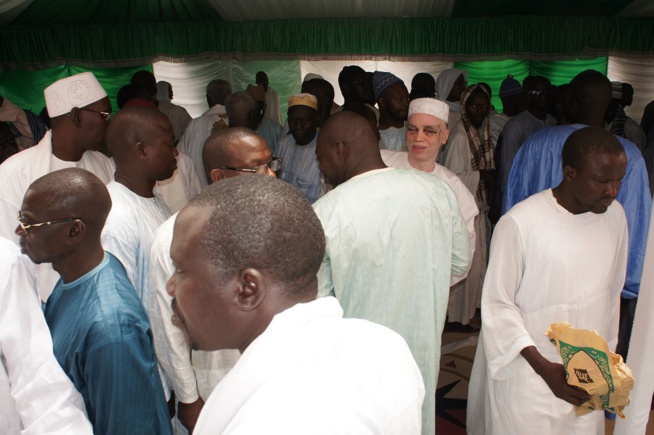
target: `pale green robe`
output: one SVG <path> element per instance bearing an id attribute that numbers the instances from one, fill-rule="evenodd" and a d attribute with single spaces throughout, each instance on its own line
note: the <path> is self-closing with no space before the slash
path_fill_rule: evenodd
<path id="1" fill-rule="evenodd" d="M 451 274 L 464 274 L 470 266 L 471 256 L 468 235 L 455 195 L 446 183 L 430 174 L 388 168 L 368 172 L 353 178 L 337 187 L 315 203 L 314 208 L 323 225 L 327 242 L 326 254 L 318 276 L 319 296 L 327 296 L 332 290 L 344 309 L 345 317 L 362 318 L 384 325 L 398 332 L 407 342 L 423 376 L 426 392 L 422 410 L 423 434 L 435 434 L 435 395 L 440 357 L 441 335 L 446 315 Z"/>

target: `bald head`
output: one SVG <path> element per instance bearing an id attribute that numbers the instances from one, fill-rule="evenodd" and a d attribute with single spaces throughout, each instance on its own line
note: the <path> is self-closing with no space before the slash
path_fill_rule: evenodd
<path id="1" fill-rule="evenodd" d="M 231 127 L 227 129 L 222 129 L 214 131 L 205 142 L 202 153 L 202 157 L 205 169 L 209 182 L 212 182 L 211 175 L 212 171 L 221 167 L 241 167 L 249 161 L 250 156 L 264 156 L 268 157 L 264 163 L 269 161 L 270 152 L 264 139 L 259 136 L 250 129 L 242 127 Z"/>
<path id="2" fill-rule="evenodd" d="M 246 127 L 256 131 L 259 120 L 259 105 L 255 99 L 250 95 L 244 92 L 238 92 L 228 96 L 225 103 L 225 107 L 229 122 L 229 127 Z"/>
<path id="3" fill-rule="evenodd" d="M 333 187 L 346 181 L 355 176 L 373 169 L 377 169 L 385 167 L 381 158 L 377 139 L 369 123 L 362 115 L 349 111 L 343 111 L 328 118 L 320 132 L 317 143 L 316 152 L 319 162 L 320 169 Z"/>
<path id="4" fill-rule="evenodd" d="M 167 128 L 172 129 L 169 119 L 160 111 L 145 107 L 125 107 L 119 111 L 112 119 L 107 130 L 106 139 L 107 145 L 117 163 L 124 161 L 133 154 L 131 150 L 137 143 L 146 141 Z"/>
<path id="5" fill-rule="evenodd" d="M 69 168 L 55 171 L 41 177 L 33 182 L 28 189 L 26 196 L 31 195 L 38 199 L 34 205 L 41 211 L 55 217 L 60 211 L 80 219 L 87 225 L 87 232 L 92 232 L 99 236 L 102 230 L 111 207 L 111 200 L 106 187 L 96 176 L 87 170 L 76 168 Z"/>

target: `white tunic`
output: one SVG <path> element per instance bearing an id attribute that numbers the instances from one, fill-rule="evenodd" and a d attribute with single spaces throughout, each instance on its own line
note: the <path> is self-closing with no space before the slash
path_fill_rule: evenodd
<path id="1" fill-rule="evenodd" d="M 379 130 L 380 135 L 380 139 L 379 144 L 381 149 L 393 150 L 398 151 L 406 151 L 406 121 L 402 128 L 390 127 L 384 130 Z"/>
<path id="2" fill-rule="evenodd" d="M 52 132 L 48 131 L 40 142 L 36 145 L 12 156 L 0 165 L 0 220 L 0 236 L 18 243 L 19 237 L 14 233 L 17 226 L 17 212 L 21 207 L 24 195 L 33 181 L 55 170 L 67 167 L 75 167 L 88 170 L 98 177 L 104 183 L 108 183 L 113 180 L 115 167 L 112 161 L 101 153 L 94 151 L 86 151 L 78 162 L 66 162 L 59 159 L 52 154 Z M 49 264 L 42 264 L 37 266 L 37 285 L 41 299 L 45 300 L 52 291 L 59 277 Z"/>
<path id="3" fill-rule="evenodd" d="M 315 203 L 314 208 L 324 228 L 327 243 L 325 258 L 318 274 L 319 296 L 326 296 L 332 291 L 343 307 L 346 317 L 363 318 L 386 326 L 399 333 L 406 340 L 421 371 L 426 387 L 426 395 L 423 407 L 423 434 L 433 434 L 435 429 L 435 394 L 440 356 L 441 335 L 445 320 L 451 274 L 464 274 L 469 267 L 471 258 L 469 239 L 454 193 L 443 180 L 426 173 L 389 168 L 365 172 L 338 186 Z"/>
<path id="4" fill-rule="evenodd" d="M 171 214 L 168 208 L 162 199 L 156 196 L 149 198 L 141 197 L 116 181 L 113 181 L 107 185 L 112 201 L 112 208 L 108 216 L 102 235 L 102 244 L 105 250 L 112 253 L 124 266 L 128 277 L 144 305 L 148 305 L 149 280 L 148 276 L 151 246 L 155 231 Z"/>
<path id="5" fill-rule="evenodd" d="M 174 224 L 177 214 L 168 219 L 157 229 L 152 244 L 151 252 L 149 286 L 150 284 L 149 301 L 146 305 L 152 329 L 157 359 L 168 383 L 174 392 L 177 399 L 183 403 L 192 403 L 200 397 L 206 401 L 217 384 L 237 362 L 240 355 L 237 350 L 226 350 L 213 352 L 193 351 L 187 343 L 181 330 L 171 323 L 172 310 L 171 305 L 172 299 L 166 290 L 166 283 L 175 270 L 170 255 Z"/>
<path id="6" fill-rule="evenodd" d="M 203 188 L 208 185 L 208 180 L 204 168 L 202 157 L 202 151 L 205 141 L 210 135 L 214 127 L 224 126 L 228 126 L 228 120 L 225 108 L 223 105 L 216 104 L 210 108 L 198 118 L 193 119 L 188 125 L 177 146 L 178 150 L 188 156 L 193 163 L 196 172 Z"/>
<path id="7" fill-rule="evenodd" d="M 172 177 L 166 180 L 156 182 L 155 191 L 158 192 L 172 213 L 176 213 L 187 204 L 190 199 L 202 190 L 202 185 L 195 170 L 193 163 L 186 154 L 179 152 L 176 158 L 177 162 L 177 167 Z"/>
<path id="8" fill-rule="evenodd" d="M 533 344 L 547 360 L 562 363 L 561 356 L 545 334 L 552 323 L 566 321 L 576 328 L 594 330 L 608 342 L 610 348 L 614 349 L 617 342 L 620 296 L 626 274 L 628 236 L 626 219 L 621 205 L 615 201 L 604 214 L 587 213 L 573 215 L 558 205 L 549 188 L 516 205 L 498 223 L 492 241 L 490 262 L 484 286 L 482 301 L 483 324 L 470 380 L 468 396 L 467 424 L 468 434 L 603 434 L 603 412 L 594 412 L 577 418 L 572 405 L 555 397 L 547 385 L 520 354 L 521 350 Z"/>
<path id="9" fill-rule="evenodd" d="M 17 245 L 0 237 L 0 432 L 5 435 L 76 434 L 92 434 L 92 427 L 87 419 L 83 400 L 59 365 L 53 353 L 51 339 L 36 292 L 33 263 L 25 256 L 21 256 Z"/>
<path id="10" fill-rule="evenodd" d="M 400 336 L 385 327 L 358 319 L 342 319 L 343 312 L 335 298 L 325 298 L 304 304 L 298 304 L 276 315 L 265 331 L 252 342 L 231 372 L 220 382 L 203 408 L 195 429 L 194 435 L 234 434 L 399 434 L 408 435 L 420 433 L 420 410 L 424 395 L 421 376 L 408 348 Z"/>

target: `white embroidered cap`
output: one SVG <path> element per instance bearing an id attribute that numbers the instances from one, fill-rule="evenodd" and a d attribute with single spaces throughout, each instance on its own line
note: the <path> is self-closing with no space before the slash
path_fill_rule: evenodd
<path id="1" fill-rule="evenodd" d="M 442 120 L 446 123 L 448 122 L 449 114 L 449 107 L 445 102 L 432 98 L 419 98 L 412 101 L 409 106 L 408 117 L 410 117 L 414 114 L 428 114 Z"/>
<path id="2" fill-rule="evenodd" d="M 84 72 L 60 80 L 47 87 L 44 92 L 48 114 L 52 118 L 69 113 L 75 107 L 82 108 L 105 98 L 107 94 L 92 72 Z"/>

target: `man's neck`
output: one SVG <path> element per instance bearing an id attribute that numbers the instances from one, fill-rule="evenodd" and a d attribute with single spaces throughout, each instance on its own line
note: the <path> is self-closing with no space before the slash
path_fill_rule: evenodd
<path id="1" fill-rule="evenodd" d="M 152 198 L 154 195 L 153 190 L 156 182 L 147 180 L 137 180 L 124 175 L 123 173 L 118 170 L 114 173 L 114 178 L 117 183 L 119 183 L 137 195 L 146 198 Z M 136 173 L 133 171 L 125 171 L 131 173 Z"/>
<path id="2" fill-rule="evenodd" d="M 547 119 L 547 112 L 533 107 L 528 108 L 528 110 L 531 115 L 537 119 L 541 120 L 543 121 Z"/>
<path id="3" fill-rule="evenodd" d="M 404 120 L 396 117 L 384 110 L 380 110 L 379 125 L 379 130 L 385 130 L 391 127 L 400 128 L 404 127 Z"/>
<path id="4" fill-rule="evenodd" d="M 104 251 L 101 245 L 98 237 L 97 245 L 91 249 L 81 249 L 67 257 L 62 263 L 52 263 L 53 269 L 59 273 L 65 285 L 76 280 L 88 273 L 100 264 L 104 258 Z"/>
<path id="5" fill-rule="evenodd" d="M 74 145 L 74 140 L 66 135 L 57 132 L 53 130 L 52 133 L 52 154 L 59 159 L 63 161 L 76 162 L 82 159 L 85 150 Z"/>
<path id="6" fill-rule="evenodd" d="M 409 153 L 408 157 L 408 161 L 411 166 L 415 169 L 425 172 L 430 173 L 435 169 L 436 164 L 435 162 L 425 161 L 423 162 L 414 160 Z"/>

